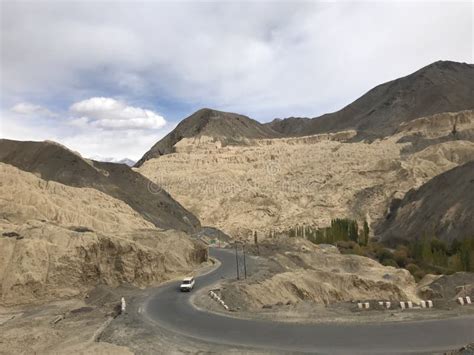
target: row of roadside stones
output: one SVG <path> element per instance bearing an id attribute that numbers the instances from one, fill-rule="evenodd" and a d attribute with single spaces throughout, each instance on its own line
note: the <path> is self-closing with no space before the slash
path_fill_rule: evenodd
<path id="1" fill-rule="evenodd" d="M 433 308 L 433 300 L 422 300 L 419 304 L 415 304 L 410 301 L 403 301 L 399 302 L 400 309 L 426 308 Z M 470 305 L 473 303 L 470 297 L 466 296 L 467 297 L 459 297 L 456 301 L 462 306 L 466 305 Z M 393 304 L 389 301 L 378 301 L 378 305 L 386 309 L 391 309 Z M 358 309 L 370 309 L 370 302 L 357 302 Z"/>
<path id="2" fill-rule="evenodd" d="M 227 311 L 229 311 L 229 307 L 225 303 L 215 292 L 211 290 L 208 295 L 218 303 L 224 307 Z"/>
<path id="3" fill-rule="evenodd" d="M 429 300 L 425 301 L 421 301 L 419 305 L 415 305 L 413 302 L 409 301 L 405 302 L 406 301 L 402 301 L 398 303 L 401 309 L 411 309 L 416 307 L 419 308 L 433 308 L 433 301 Z M 396 304 L 389 301 L 378 301 L 378 306 L 379 306 L 386 309 L 391 309 L 394 304 Z M 370 309 L 370 303 L 368 302 L 359 302 L 357 303 L 358 309 Z"/>
<path id="4" fill-rule="evenodd" d="M 470 297 L 468 296 L 464 297 L 459 297 L 457 300 L 458 303 L 462 306 L 467 305 L 471 305 L 472 303 L 472 301 Z"/>

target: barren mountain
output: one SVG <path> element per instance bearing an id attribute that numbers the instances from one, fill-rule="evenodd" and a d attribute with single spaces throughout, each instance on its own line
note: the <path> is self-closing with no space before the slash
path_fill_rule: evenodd
<path id="1" fill-rule="evenodd" d="M 160 230 L 125 203 L 95 189 L 70 187 L 53 181 L 47 181 L 7 164 L 0 163 L 0 304 L 7 305 L 41 302 L 47 300 L 81 295 L 99 283 L 115 286 L 125 283 L 141 286 L 147 286 L 189 272 L 207 258 L 206 246 L 193 240 L 182 231 Z"/>
<path id="2" fill-rule="evenodd" d="M 269 127 L 247 117 L 242 115 L 214 110 L 205 108 L 198 111 L 181 121 L 174 130 L 157 143 L 137 162 L 136 166 L 140 166 L 146 161 L 150 159 L 174 152 L 174 146 L 184 138 L 193 138 L 198 140 L 202 137 L 206 137 L 207 142 L 219 141 L 220 145 L 245 144 L 245 139 L 269 138 L 281 136 L 280 134 L 274 131 Z"/>
<path id="3" fill-rule="evenodd" d="M 282 120 L 276 120 L 266 125 L 286 136 L 300 136 L 354 129 L 359 132 L 359 138 L 369 138 L 384 137 L 395 133 L 401 123 L 408 122 L 417 118 L 445 112 L 453 112 L 474 109 L 474 65 L 447 61 L 438 61 L 423 68 L 410 75 L 380 85 L 374 88 L 355 101 L 339 111 L 311 119 L 303 118 L 290 118 Z"/>
<path id="4" fill-rule="evenodd" d="M 160 228 L 182 230 L 188 232 L 194 231 L 200 227 L 200 222 L 195 216 L 180 205 L 165 191 L 159 188 L 142 176 L 123 164 L 106 163 L 83 159 L 80 155 L 54 142 L 23 142 L 1 139 L 0 144 L 0 161 L 17 167 L 22 170 L 35 173 L 44 180 L 56 181 L 68 186 L 93 188 L 124 202 L 144 218 Z"/>
<path id="5" fill-rule="evenodd" d="M 222 228 L 227 233 L 246 234 L 253 229 L 267 233 L 272 230 L 280 230 L 302 224 L 326 226 L 332 218 L 345 216 L 375 222 L 385 218 L 389 209 L 412 188 L 417 188 L 437 175 L 473 159 L 474 127 L 474 65 L 440 60 L 409 75 L 378 86 L 338 112 L 312 119 L 295 117 L 263 125 L 235 114 L 221 113 L 207 109 L 199 111 L 183 121 L 177 128 L 153 147 L 137 164 L 141 173 L 170 191 L 176 199 L 200 217 L 204 223 Z"/>
<path id="6" fill-rule="evenodd" d="M 415 190 L 410 190 L 400 202 L 398 208 L 392 211 L 388 219 L 378 228 L 383 239 L 388 242 L 395 243 L 400 240 L 407 240 L 421 238 L 425 234 L 438 237 L 447 241 L 474 237 L 474 160 L 447 171 L 433 178 Z"/>
<path id="7" fill-rule="evenodd" d="M 419 119 L 406 126 L 400 126 L 395 135 L 371 143 L 361 142 L 349 143 L 357 132 L 351 131 L 304 137 L 248 140 L 246 146 L 235 146 L 205 145 L 192 138 L 181 140 L 175 147 L 176 152 L 146 161 L 138 171 L 169 191 L 180 202 L 198 216 L 204 224 L 218 227 L 233 236 L 248 236 L 252 229 L 267 234 L 271 231 L 280 231 L 303 224 L 322 227 L 328 225 L 331 219 L 339 217 L 351 217 L 372 222 L 384 219 L 393 199 L 402 198 L 408 190 L 418 187 L 436 175 L 472 160 L 474 156 L 474 143 L 469 140 L 455 139 L 452 135 L 453 123 L 457 123 L 456 136 L 470 138 L 474 129 L 474 110 L 464 112 L 439 114 Z M 419 148 L 427 142 L 431 143 L 424 148 Z"/>

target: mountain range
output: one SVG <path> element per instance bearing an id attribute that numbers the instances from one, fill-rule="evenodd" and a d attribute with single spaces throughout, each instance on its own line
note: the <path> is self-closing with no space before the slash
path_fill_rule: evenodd
<path id="1" fill-rule="evenodd" d="M 93 160 L 101 162 L 108 162 L 112 163 L 123 164 L 127 165 L 131 167 L 135 165 L 136 163 L 137 162 L 133 160 L 128 158 L 120 158 L 108 157 L 104 157 L 96 155 L 92 155 L 94 156 L 87 157 L 91 160 Z"/>
<path id="2" fill-rule="evenodd" d="M 468 193 L 471 183 L 459 180 L 473 167 L 468 164 L 454 172 L 445 171 L 467 162 L 474 136 L 473 122 L 474 96 L 474 65 L 447 61 L 438 61 L 404 77 L 379 85 L 339 111 L 314 118 L 292 117 L 263 124 L 244 115 L 205 108 L 199 110 L 180 122 L 175 129 L 151 147 L 135 165 L 135 169 L 130 169 L 131 161 L 108 162 L 86 159 L 55 142 L 22 142 L 3 139 L 0 143 L 0 162 L 12 165 L 22 170 L 36 174 L 46 181 L 55 181 L 72 187 L 93 188 L 124 202 L 158 228 L 181 230 L 192 234 L 202 228 L 196 212 L 200 205 L 218 206 L 220 202 L 201 197 L 198 205 L 183 206 L 161 188 L 161 182 L 156 180 L 153 164 L 143 168 L 146 163 L 179 151 L 180 147 L 201 145 L 206 148 L 192 164 L 210 160 L 232 165 L 226 170 L 240 176 L 234 169 L 241 162 L 253 164 L 256 176 L 262 172 L 262 181 L 268 178 L 269 164 L 280 161 L 282 165 L 301 160 L 301 169 L 317 155 L 327 150 L 327 156 L 321 157 L 316 168 L 328 172 L 312 185 L 329 189 L 334 176 L 324 159 L 334 160 L 352 146 L 322 146 L 320 151 L 285 152 L 290 145 L 311 147 L 315 142 L 361 142 L 367 146 L 356 146 L 361 151 L 371 150 L 375 158 L 373 171 L 357 172 L 358 176 L 374 176 L 375 170 L 379 175 L 375 181 L 378 185 L 363 186 L 350 202 L 351 212 L 360 217 L 365 213 L 360 207 L 371 203 L 370 198 L 376 195 L 379 202 L 383 200 L 401 202 L 396 214 L 392 212 L 377 231 L 388 240 L 420 228 L 426 218 L 432 218 L 433 224 L 430 228 L 443 235 L 459 235 L 467 221 L 465 214 L 452 213 L 455 203 L 470 207 Z M 449 197 L 452 188 L 455 197 L 432 202 L 422 211 L 417 211 L 414 201 L 431 201 L 434 191 L 443 191 Z M 370 143 L 388 138 L 391 143 L 378 149 L 390 149 L 387 162 L 383 160 L 383 152 L 374 150 Z M 264 221 L 268 214 L 277 213 L 266 206 L 252 205 L 245 208 L 258 210 L 259 221 Z M 227 155 L 211 158 L 211 152 L 214 147 L 236 147 Z M 256 145 L 274 147 L 268 151 L 264 149 L 258 154 L 269 154 L 255 159 L 250 153 Z M 283 181 L 292 184 L 298 174 L 288 165 Z M 180 164 L 188 159 L 170 160 L 169 172 L 185 170 Z M 393 187 L 397 180 L 403 178 L 405 184 L 396 197 L 387 194 L 394 194 Z M 200 187 L 213 182 L 218 171 L 205 175 Z M 383 191 L 383 171 L 390 177 L 390 191 Z M 295 216 L 303 216 L 301 206 L 297 206 Z M 187 178 L 199 176 L 199 170 L 194 170 Z M 277 158 L 277 154 L 288 154 L 288 159 Z M 198 196 L 191 185 L 189 196 Z M 426 182 L 440 173 L 445 173 L 436 180 Z M 405 185 L 413 188 L 405 197 Z M 221 216 L 225 220 L 233 220 L 231 214 Z M 452 221 L 447 224 L 445 216 L 451 216 Z M 252 198 L 258 203 L 269 200 Z M 303 157 L 290 154 L 310 154 Z M 343 182 L 332 182 L 340 187 Z M 161 168 L 160 172 L 166 175 L 167 171 Z M 230 203 L 232 197 L 228 196 L 226 201 Z M 303 140 L 291 140 L 300 136 Z M 240 151 L 238 147 L 250 147 Z M 374 211 L 375 215 L 381 215 L 380 211 Z M 261 160 L 266 167 L 259 166 Z"/>
<path id="3" fill-rule="evenodd" d="M 284 119 L 276 119 L 271 122 L 263 124 L 246 116 L 206 108 L 199 110 L 181 121 L 174 130 L 158 142 L 137 162 L 136 167 L 141 166 L 146 160 L 174 152 L 174 145 L 184 138 L 206 136 L 218 139 L 224 144 L 242 144 L 248 139 L 274 138 L 303 136 L 348 130 L 353 130 L 357 132 L 356 140 L 383 138 L 396 132 L 401 124 L 422 117 L 444 112 L 455 112 L 474 109 L 474 65 L 449 61 L 437 61 L 409 75 L 380 85 L 372 89 L 355 101 L 338 111 L 313 118 L 292 117 Z"/>
<path id="4" fill-rule="evenodd" d="M 447 213 L 455 209 L 454 205 L 469 206 L 470 193 L 460 193 L 470 188 L 470 183 L 462 183 L 458 180 L 473 166 L 468 164 L 456 172 L 449 172 L 426 186 L 422 185 L 433 177 L 468 161 L 474 139 L 473 113 L 474 105 L 474 65 L 449 61 L 438 61 L 404 77 L 377 86 L 339 111 L 314 118 L 293 117 L 262 123 L 242 115 L 204 108 L 181 121 L 176 128 L 151 148 L 135 165 L 141 172 L 153 180 L 155 175 L 154 169 L 164 170 L 186 171 L 188 158 L 178 154 L 186 146 L 186 154 L 191 154 L 195 146 L 205 150 L 195 154 L 194 160 L 207 164 L 222 160 L 222 165 L 234 161 L 254 162 L 255 175 L 259 174 L 260 157 L 246 156 L 253 148 L 244 148 L 252 146 L 305 143 L 301 140 L 292 143 L 291 139 L 319 135 L 321 138 L 307 138 L 308 143 L 324 140 L 341 140 L 347 142 L 364 142 L 368 148 L 373 141 L 394 142 L 377 149 L 391 149 L 384 162 L 382 153 L 380 162 L 373 162 L 382 170 L 361 171 L 359 176 L 372 177 L 375 171 L 381 174 L 376 185 L 366 187 L 354 196 L 350 213 L 361 216 L 366 213 L 361 208 L 370 209 L 371 198 L 384 199 L 389 207 L 391 198 L 397 204 L 406 191 L 404 186 L 399 192 L 394 191 L 397 181 L 412 188 L 398 213 L 398 218 L 392 213 L 387 220 L 374 221 L 374 228 L 380 224 L 388 231 L 377 228 L 377 233 L 383 234 L 385 240 L 403 235 L 412 238 L 417 237 L 416 230 L 423 228 L 423 221 L 430 219 L 429 229 L 448 240 L 462 235 L 463 226 L 468 223 L 464 213 Z M 198 194 L 192 187 L 186 191 L 185 205 L 197 212 L 203 205 L 218 205 L 231 200 L 236 205 L 243 195 L 226 195 L 221 202 L 213 200 L 204 202 L 205 196 L 200 196 L 200 203 L 194 203 L 192 196 Z M 412 198 L 428 201 L 430 195 L 439 190 L 448 195 L 451 188 L 456 189 L 455 198 L 432 202 L 428 208 L 417 210 Z M 194 164 L 193 177 L 202 179 L 198 185 L 208 185 L 214 183 L 207 176 L 217 177 L 218 172 L 200 171 Z M 268 154 L 266 165 L 278 162 L 275 154 L 285 154 L 287 148 L 264 150 L 260 154 Z M 215 142 L 217 147 L 242 146 L 242 150 L 229 150 L 213 156 L 213 145 L 206 145 L 202 143 Z M 290 176 L 301 172 L 292 172 L 292 167 L 285 167 L 286 176 L 281 178 L 290 183 L 297 181 Z M 224 213 L 222 209 L 218 213 L 223 213 L 222 221 L 230 220 L 237 211 L 231 210 Z M 251 205 L 244 207 L 264 212 L 269 206 Z M 269 210 L 259 217 L 274 221 L 272 214 L 277 212 Z M 384 191 L 384 179 L 392 182 L 389 190 Z M 178 152 L 177 158 L 166 159 L 162 156 Z M 330 134 L 344 131 L 348 134 L 337 137 Z M 302 159 L 289 155 L 289 163 Z M 452 180 L 455 187 L 438 181 Z M 158 162 L 143 167 L 150 159 Z M 331 159 L 337 159 L 338 153 L 331 153 Z M 238 166 L 233 163 L 227 168 L 219 168 L 225 170 Z M 320 180 L 325 181 L 332 178 L 330 174 Z M 336 183 L 352 185 L 352 181 Z M 170 179 L 175 175 L 171 172 L 166 176 Z M 323 165 L 319 169 L 333 170 Z M 327 188 L 328 182 L 317 188 Z M 357 150 L 364 150 L 364 146 L 357 146 Z M 354 152 L 354 159 L 360 153 Z M 308 165 L 313 158 L 308 157 Z M 378 216 L 380 211 L 373 211 Z"/>
<path id="5" fill-rule="evenodd" d="M 353 129 L 358 132 L 359 139 L 371 139 L 384 137 L 395 133 L 401 123 L 442 112 L 454 112 L 474 108 L 474 65 L 470 64 L 447 61 L 438 61 L 423 68 L 407 76 L 377 86 L 349 105 L 336 112 L 323 115 L 312 119 L 295 117 L 281 120 L 275 120 L 267 124 L 274 130 L 286 136 L 299 136 Z"/>

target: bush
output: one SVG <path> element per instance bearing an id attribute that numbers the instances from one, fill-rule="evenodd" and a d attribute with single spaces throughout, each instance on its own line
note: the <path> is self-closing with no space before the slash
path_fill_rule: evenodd
<path id="1" fill-rule="evenodd" d="M 387 266 L 398 267 L 398 265 L 396 261 L 393 259 L 387 258 L 382 261 L 382 265 Z"/>
<path id="2" fill-rule="evenodd" d="M 415 279 L 417 282 L 421 280 L 426 274 L 423 270 L 419 270 L 413 275 L 415 278 Z"/>
<path id="3" fill-rule="evenodd" d="M 420 267 L 418 265 L 411 263 L 406 266 L 406 268 L 412 275 L 416 275 L 414 274 L 420 271 Z"/>
<path id="4" fill-rule="evenodd" d="M 393 256 L 395 260 L 400 267 L 405 267 L 408 263 L 410 259 L 409 260 L 408 254 L 408 250 L 406 247 L 402 246 L 401 246 L 397 248 L 398 249 L 394 252 Z"/>
<path id="5" fill-rule="evenodd" d="M 357 244 L 356 242 L 352 241 L 338 241 L 336 244 L 336 245 L 338 248 L 349 249 L 354 249 Z"/>
<path id="6" fill-rule="evenodd" d="M 383 263 L 383 261 L 387 259 L 392 259 L 393 261 L 393 255 L 389 250 L 384 248 L 380 248 L 380 249 L 376 251 L 376 256 L 378 260 L 382 263 Z"/>

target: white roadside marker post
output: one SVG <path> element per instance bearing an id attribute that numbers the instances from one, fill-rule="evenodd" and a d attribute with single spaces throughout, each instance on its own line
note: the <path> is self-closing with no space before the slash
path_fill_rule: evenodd
<path id="1" fill-rule="evenodd" d="M 121 313 L 124 313 L 126 309 L 126 305 L 125 298 L 123 297 L 121 297 Z"/>

